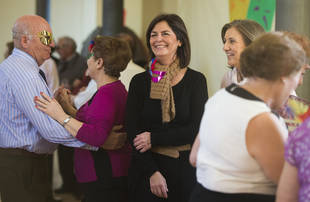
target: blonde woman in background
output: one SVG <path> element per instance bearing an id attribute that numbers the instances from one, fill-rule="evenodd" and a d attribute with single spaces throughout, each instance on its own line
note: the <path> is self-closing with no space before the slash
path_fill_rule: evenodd
<path id="1" fill-rule="evenodd" d="M 228 61 L 227 62 L 231 69 L 223 76 L 221 84 L 221 88 L 224 88 L 228 86 L 232 83 L 239 84 L 244 78 L 240 70 L 240 65 L 239 61 L 241 52 L 250 44 L 254 41 L 253 40 L 265 32 L 264 28 L 258 23 L 252 20 L 235 20 L 231 22 L 224 25 L 221 32 L 221 35 L 223 43 L 224 44 L 223 49 L 227 56 Z"/>

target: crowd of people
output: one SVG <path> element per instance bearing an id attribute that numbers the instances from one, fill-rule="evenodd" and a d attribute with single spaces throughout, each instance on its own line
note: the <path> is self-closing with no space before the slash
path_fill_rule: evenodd
<path id="1" fill-rule="evenodd" d="M 297 129 L 289 134 L 282 113 L 291 94 L 296 96 L 295 89 L 302 84 L 303 76 L 309 67 L 310 43 L 308 38 L 292 32 L 266 32 L 260 24 L 251 20 L 235 20 L 224 25 L 221 34 L 223 49 L 227 56 L 227 62 L 230 69 L 223 77 L 219 91 L 209 99 L 206 76 L 190 67 L 191 55 L 190 39 L 184 21 L 177 14 L 160 14 L 151 21 L 146 31 L 146 43 L 149 53 L 136 42 L 138 38 L 132 31 L 125 27 L 116 36 L 97 36 L 90 42 L 88 60 L 77 53 L 75 40 L 68 36 L 60 37 L 55 45 L 51 27 L 44 18 L 34 15 L 26 15 L 17 19 L 12 30 L 13 42 L 7 44 L 8 50 L 5 54 L 5 59 L 0 65 L 0 159 L 0 193 L 2 202 L 51 202 L 53 197 L 51 189 L 51 155 L 58 147 L 59 163 L 63 184 L 58 193 L 71 192 L 82 198 L 82 202 L 97 202 L 101 201 L 118 202 L 200 202 L 204 201 L 231 202 L 275 201 L 284 202 L 309 201 L 308 155 L 309 151 L 309 120 L 304 121 Z M 53 50 L 57 51 L 61 58 L 50 57 Z"/>

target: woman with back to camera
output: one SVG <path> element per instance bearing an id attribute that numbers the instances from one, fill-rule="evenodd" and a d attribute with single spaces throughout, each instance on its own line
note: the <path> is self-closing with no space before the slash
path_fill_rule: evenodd
<path id="1" fill-rule="evenodd" d="M 205 105 L 205 111 L 201 123 L 199 134 L 195 141 L 190 159 L 192 164 L 197 166 L 197 184 L 194 190 L 190 202 L 206 201 L 229 202 L 233 201 L 244 202 L 262 201 L 267 202 L 275 200 L 275 193 L 284 162 L 284 138 L 287 134 L 287 130 L 276 115 L 270 111 L 283 107 L 290 94 L 297 86 L 302 76 L 303 68 L 306 59 L 304 50 L 294 41 L 281 33 L 267 33 L 257 39 L 242 52 L 240 61 L 241 73 L 248 79 L 240 85 L 233 84 L 217 92 Z M 221 124 L 225 122 L 225 127 Z"/>
<path id="2" fill-rule="evenodd" d="M 127 201 L 127 176 L 130 159 L 130 145 L 126 142 L 122 144 L 115 144 L 110 141 L 112 136 L 111 132 L 113 125 L 124 125 L 124 121 L 127 92 L 124 86 L 119 79 L 120 72 L 124 70 L 131 58 L 131 54 L 127 42 L 113 37 L 101 36 L 95 38 L 90 57 L 87 62 L 88 66 L 87 70 L 90 77 L 96 81 L 98 90 L 89 101 L 82 106 L 78 111 L 71 105 L 69 94 L 64 90 L 60 91 L 59 100 L 62 105 L 61 107 L 56 100 L 50 98 L 46 95 L 42 94 L 43 98 L 36 97 L 35 100 L 37 108 L 46 113 L 64 126 L 70 134 L 79 140 L 93 146 L 102 147 L 97 151 L 92 151 L 76 148 L 74 155 L 74 169 L 77 180 L 81 185 L 85 197 L 83 202 L 96 202 L 100 201 L 117 202 L 123 202 Z"/>
<path id="3" fill-rule="evenodd" d="M 146 33 L 147 45 L 153 57 L 149 67 L 149 71 L 138 74 L 132 79 L 129 90 L 126 111 L 126 124 L 128 136 L 134 148 L 129 173 L 129 189 L 131 201 L 136 202 L 168 201 L 179 202 L 188 201 L 191 191 L 196 180 L 195 175 L 195 169 L 188 163 L 189 152 L 194 139 L 198 131 L 203 111 L 204 104 L 208 98 L 206 80 L 204 75 L 188 67 L 191 55 L 190 44 L 186 28 L 182 19 L 178 16 L 174 14 L 160 15 L 153 19 L 148 28 Z"/>
<path id="4" fill-rule="evenodd" d="M 243 79 L 243 75 L 241 74 L 239 61 L 241 52 L 249 45 L 253 42 L 254 39 L 258 37 L 265 32 L 263 27 L 258 23 L 252 20 L 235 20 L 231 22 L 224 25 L 221 32 L 221 37 L 224 45 L 223 49 L 227 56 L 228 61 L 227 62 L 231 69 L 223 76 L 221 84 L 221 88 L 224 88 L 228 86 L 232 83 L 239 84 Z"/>

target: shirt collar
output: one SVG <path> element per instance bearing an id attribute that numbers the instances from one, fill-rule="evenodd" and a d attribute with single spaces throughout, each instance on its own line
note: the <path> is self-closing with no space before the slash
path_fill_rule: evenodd
<path id="1" fill-rule="evenodd" d="M 30 55 L 24 51 L 21 50 L 17 48 L 14 48 L 12 54 L 13 56 L 22 57 L 27 60 L 27 61 L 31 63 L 31 65 L 37 69 L 39 72 L 39 67 L 35 59 Z"/>
<path id="2" fill-rule="evenodd" d="M 227 91 L 232 94 L 242 98 L 255 101 L 258 101 L 265 102 L 253 94 L 243 88 L 242 88 L 234 83 L 225 88 L 226 90 Z"/>

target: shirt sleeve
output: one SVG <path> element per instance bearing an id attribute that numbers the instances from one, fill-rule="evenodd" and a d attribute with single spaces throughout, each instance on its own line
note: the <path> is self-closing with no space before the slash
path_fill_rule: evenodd
<path id="1" fill-rule="evenodd" d="M 191 99 L 189 104 L 190 106 L 190 113 L 191 111 L 190 117 L 187 123 L 183 125 L 179 125 L 178 127 L 171 127 L 159 132 L 152 132 L 151 137 L 151 141 L 152 145 L 171 146 L 175 146 L 187 144 L 192 144 L 195 138 L 198 133 L 201 120 L 204 110 L 204 106 L 208 98 L 207 82 L 203 74 L 199 73 L 197 77 L 193 77 L 192 81 L 195 83 L 191 84 L 187 83 L 187 85 L 192 85 L 191 94 L 189 95 Z"/>
<path id="2" fill-rule="evenodd" d="M 91 80 L 88 84 L 87 88 L 83 91 L 78 93 L 74 99 L 74 103 L 76 108 L 78 109 L 88 101 L 94 94 L 97 90 L 97 86 L 95 81 L 93 80 Z"/>
<path id="3" fill-rule="evenodd" d="M 151 177 L 158 169 L 156 164 L 152 157 L 152 153 L 149 151 L 142 153 L 138 152 L 133 145 L 133 141 L 136 135 L 146 131 L 142 131 L 138 121 L 142 118 L 140 112 L 142 111 L 144 99 L 146 95 L 144 89 L 147 85 L 142 73 L 134 76 L 130 83 L 128 95 L 127 99 L 125 124 L 127 131 L 128 138 L 132 146 L 133 150 L 132 158 L 135 159 L 135 163 L 139 171 L 143 172 L 146 176 Z"/>
<path id="4" fill-rule="evenodd" d="M 79 130 L 76 137 L 77 139 L 90 145 L 99 146 L 103 145 L 111 130 L 114 124 L 116 112 L 116 102 L 112 100 L 113 96 L 109 92 L 102 89 L 97 93 L 92 101 L 91 105 L 89 106 L 87 114 L 89 116 L 86 123 L 83 123 L 82 127 Z"/>
<path id="5" fill-rule="evenodd" d="M 292 165 L 296 167 L 297 166 L 296 159 L 296 155 L 297 153 L 296 148 L 296 144 L 298 144 L 297 139 L 298 135 L 299 137 L 301 132 L 302 134 L 303 130 L 303 125 L 301 125 L 301 126 L 292 132 L 289 136 L 286 143 L 285 144 L 285 160 Z"/>
<path id="6" fill-rule="evenodd" d="M 309 143 L 309 131 L 308 133 L 310 126 L 309 127 L 310 121 L 310 119 L 308 118 L 297 128 L 292 132 L 290 133 L 286 143 L 285 146 L 285 160 L 292 165 L 296 167 L 299 167 L 305 156 L 305 154 L 308 150 L 309 146 L 308 141 Z"/>
<path id="7" fill-rule="evenodd" d="M 13 86 L 14 98 L 16 102 L 17 107 L 24 113 L 21 115 L 27 117 L 33 126 L 34 130 L 37 130 L 40 136 L 50 142 L 61 144 L 71 147 L 79 147 L 91 149 L 96 149 L 95 147 L 91 147 L 84 143 L 79 141 L 68 133 L 66 129 L 63 127 L 56 121 L 44 113 L 39 110 L 35 108 L 34 97 L 36 96 L 40 96 L 40 92 L 43 92 L 52 97 L 50 90 L 49 92 L 47 85 L 45 85 L 44 80 L 40 78 L 38 73 L 38 77 L 34 77 L 30 80 L 20 80 L 18 84 L 16 83 L 12 83 L 9 85 Z"/>

